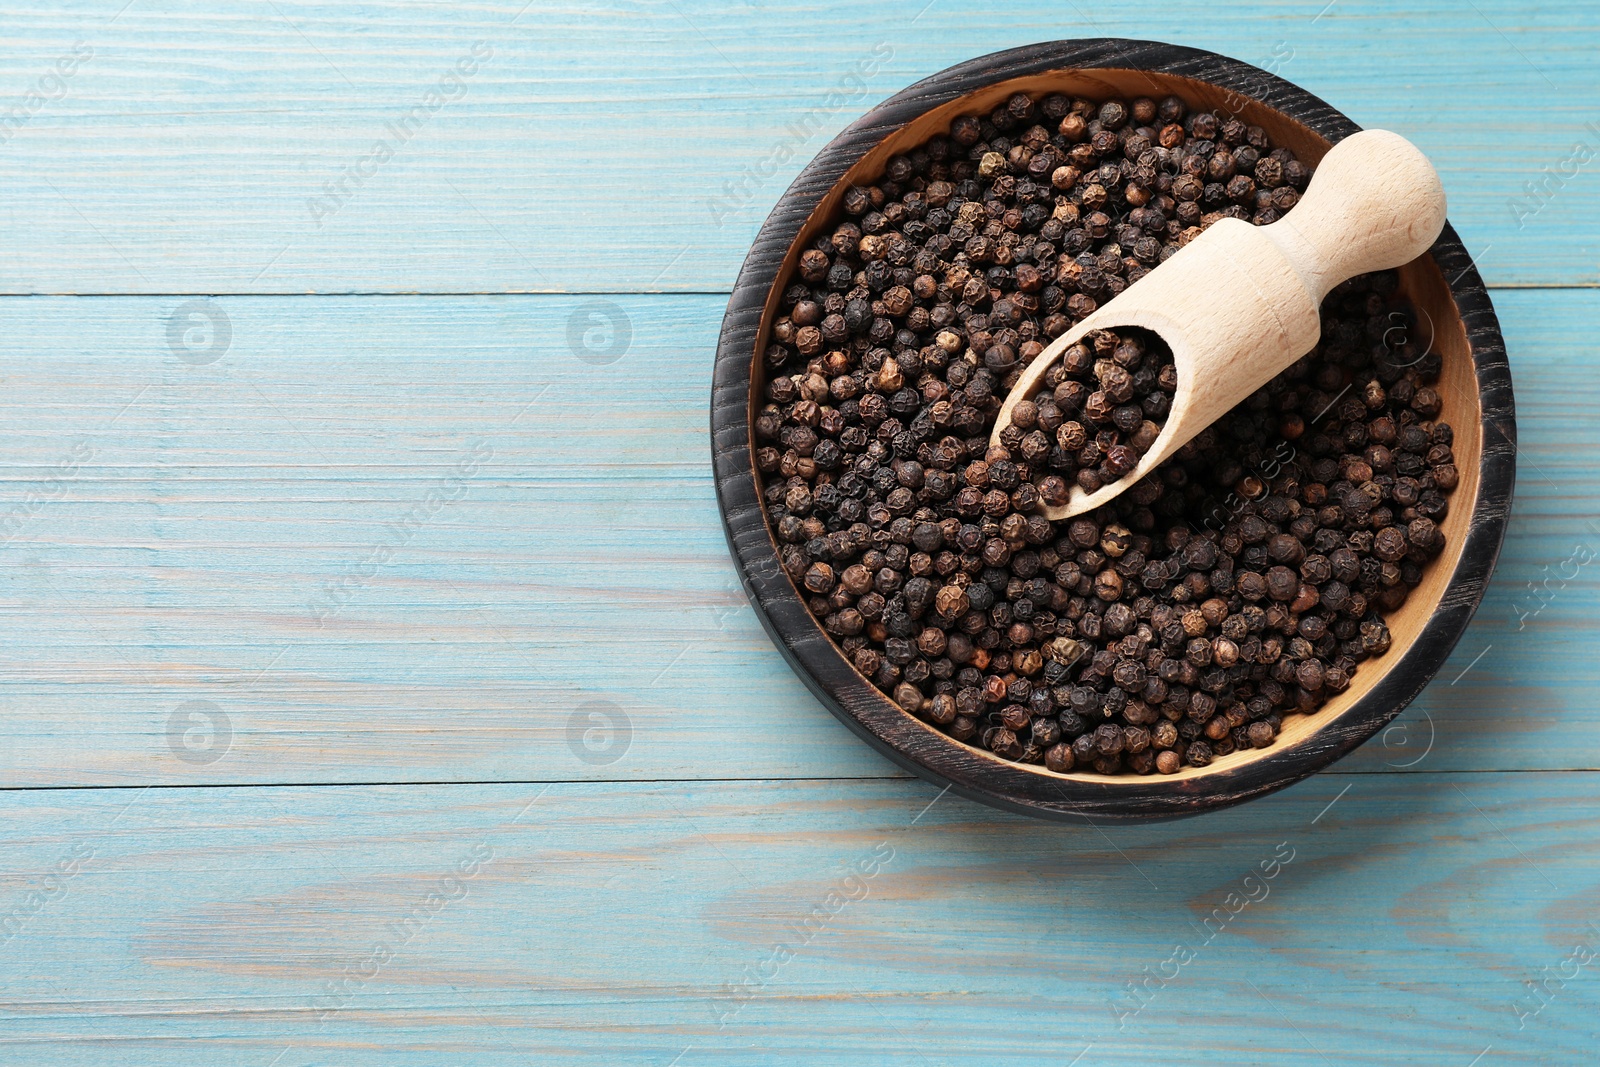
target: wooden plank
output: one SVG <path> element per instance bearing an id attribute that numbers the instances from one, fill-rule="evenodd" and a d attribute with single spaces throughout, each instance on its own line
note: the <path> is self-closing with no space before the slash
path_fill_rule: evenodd
<path id="1" fill-rule="evenodd" d="M 1056 37 L 1119 36 L 1177 40 L 1269 67 L 1329 100 L 1362 124 L 1393 128 L 1416 141 L 1438 165 L 1451 200 L 1451 217 L 1493 284 L 1596 284 L 1600 279 L 1600 184 L 1594 180 L 1600 8 L 1583 0 L 1412 4 L 1403 17 L 1378 0 L 1220 5 L 1194 0 L 1089 9 L 1037 1 L 1008 5 L 1003 20 L 974 0 L 821 1 L 761 8 L 686 0 L 664 3 L 494 0 L 473 5 L 264 2 L 226 7 L 79 0 L 8 13 L 1 66 L 0 163 L 8 192 L 0 211 L 0 292 L 726 291 L 761 219 L 802 165 L 836 131 L 882 98 L 943 67 L 993 50 Z M 392 128 L 420 104 L 416 130 L 398 135 Z"/>
<path id="2" fill-rule="evenodd" d="M 1457 226 L 1496 286 L 1600 284 L 1600 187 L 1573 145 L 1598 146 L 1600 10 L 1579 0 L 1412 4 L 1402 16 L 1376 1 L 1007 6 L 1004 19 L 971 0 L 769 6 L 627 0 L 394 4 L 69 0 L 10 8 L 0 31 L 0 292 L 165 295 L 5 299 L 0 393 L 0 1063 L 262 1065 L 903 1063 L 1076 1064 L 1574 1063 L 1593 1058 L 1595 964 L 1574 967 L 1574 945 L 1600 947 L 1596 838 L 1596 555 L 1594 291 L 1497 292 L 1522 401 L 1523 485 L 1497 583 L 1453 660 L 1406 717 L 1334 771 L 1244 808 L 1158 828 L 1052 826 L 1000 815 L 900 777 L 810 699 L 752 620 L 726 559 L 707 471 L 705 409 L 720 296 L 782 187 L 831 134 L 882 97 L 954 61 L 1035 39 L 1114 34 L 1182 40 L 1277 69 L 1364 122 L 1410 135 L 1441 166 Z M 384 164 L 327 191 L 480 40 L 479 66 Z M 417 297 L 536 290 L 600 295 Z M 893 49 L 857 86 L 849 72 Z"/>
<path id="3" fill-rule="evenodd" d="M 897 773 L 833 721 L 792 676 L 752 618 L 727 557 L 710 483 L 704 411 L 719 297 L 626 297 L 602 306 L 580 297 L 222 299 L 206 310 L 226 314 L 232 340 L 215 363 L 186 364 L 169 348 L 168 327 L 180 298 L 46 298 L 6 301 L 10 354 L 0 395 L 0 624 L 8 635 L 0 696 L 9 741 L 0 751 L 0 785 L 67 785 L 863 776 Z M 1407 719 L 1351 759 L 1357 770 L 1600 768 L 1600 665 L 1592 655 L 1598 586 L 1587 546 L 1600 547 L 1599 485 L 1588 458 L 1600 444 L 1590 336 L 1600 293 L 1566 290 L 1498 293 L 1522 407 L 1523 472 L 1511 532 L 1496 580 L 1465 642 Z M 569 325 L 603 313 L 631 323 L 632 347 L 598 383 L 569 345 Z"/>
<path id="4" fill-rule="evenodd" d="M 1244 808 L 1160 827 L 1053 826 L 995 814 L 911 781 L 784 782 L 9 792 L 1 796 L 0 1058 L 9 1063 L 242 1064 L 622 1063 L 1057 1064 L 1311 1064 L 1466 1063 L 1585 1063 L 1596 1038 L 1593 965 L 1563 964 L 1577 944 L 1600 947 L 1595 774 L 1324 775 Z M 1553 978 L 1543 1003 L 1523 984 Z M 1143 1006 L 1127 988 L 1151 975 Z"/>

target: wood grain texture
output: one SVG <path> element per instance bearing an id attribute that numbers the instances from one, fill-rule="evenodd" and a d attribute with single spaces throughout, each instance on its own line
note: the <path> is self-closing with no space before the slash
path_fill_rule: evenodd
<path id="1" fill-rule="evenodd" d="M 1574 161 L 1574 145 L 1598 147 L 1600 12 L 1586 0 L 1480 0 L 1475 6 L 1428 0 L 1399 12 L 1379 0 L 1218 5 L 1197 0 L 1109 5 L 1009 4 L 1003 19 L 970 0 L 762 5 L 685 0 L 540 0 L 517 18 L 524 1 L 319 4 L 303 0 L 246 0 L 221 8 L 191 0 L 137 1 L 118 17 L 121 0 L 75 0 L 8 11 L 0 67 L 0 98 L 18 106 L 78 41 L 93 54 L 0 145 L 8 192 L 0 209 L 0 292 L 610 291 L 727 289 L 759 223 L 806 160 L 853 117 L 920 78 L 979 54 L 1043 40 L 1114 36 L 1163 39 L 1216 51 L 1278 71 L 1370 127 L 1394 129 L 1416 142 L 1441 170 L 1454 221 L 1493 284 L 1594 284 L 1600 280 L 1600 240 L 1588 223 L 1600 208 L 1594 164 Z M 388 131 L 480 40 L 494 52 L 404 142 Z M 389 142 L 393 159 L 375 161 L 378 140 Z"/>
<path id="2" fill-rule="evenodd" d="M 1596 1039 L 1593 964 L 1576 971 L 1536 1016 L 1527 987 L 1582 943 L 1600 947 L 1599 819 L 1588 775 L 1329 775 L 1242 808 L 1167 827 L 1063 827 L 997 814 L 916 782 L 524 785 L 245 790 L 105 790 L 0 796 L 0 908 L 18 909 L 64 858 L 73 873 L 0 944 L 0 1062 L 290 1065 L 561 1064 L 713 1065 L 834 1064 L 1060 1064 L 1101 1065 L 1467 1064 L 1489 1047 L 1488 1064 L 1586 1064 Z M 1140 1011 L 1126 984 L 1177 970 Z M 1180 945 L 1194 958 L 1164 968 Z"/>
<path id="3" fill-rule="evenodd" d="M 167 327 L 179 298 L 30 299 L 6 302 L 8 354 L 0 390 L 0 623 L 7 632 L 0 701 L 9 729 L 0 753 L 0 785 L 62 785 L 833 776 L 897 773 L 829 718 L 778 657 L 743 599 L 719 527 L 704 437 L 704 402 L 722 297 L 619 297 L 635 341 L 599 400 L 568 340 L 569 322 L 590 322 L 588 297 L 219 299 L 233 332 L 229 352 L 212 365 L 186 365 L 168 348 Z M 1467 638 L 1405 721 L 1438 728 L 1430 769 L 1600 768 L 1595 647 L 1599 571 L 1581 560 L 1600 546 L 1600 479 L 1587 459 L 1600 447 L 1600 392 L 1588 361 L 1600 294 L 1567 289 L 1496 294 L 1524 410 L 1520 491 L 1499 570 Z M 576 760 L 564 737 L 573 712 L 588 701 L 614 702 L 632 721 L 631 747 L 609 765 Z M 189 700 L 212 700 L 230 717 L 231 748 L 210 764 L 177 760 L 165 731 L 172 713 Z M 394 532 L 479 444 L 494 450 L 457 495 L 408 535 Z M 1413 758 L 1406 734 L 1385 734 L 1352 760 L 1371 771 Z M 328 582 L 347 592 L 319 628 Z M 381 545 L 395 554 L 365 574 Z"/>
<path id="4" fill-rule="evenodd" d="M 333 1064 L 1073 1063 L 1202 1064 L 1443 1063 L 1584 1063 L 1596 1045 L 1591 966 L 1519 1032 L 1513 999 L 1566 956 L 1596 912 L 1592 773 L 1600 764 L 1594 549 L 1600 546 L 1593 291 L 1496 292 L 1519 388 L 1522 482 L 1497 578 L 1462 646 L 1405 716 L 1327 775 L 1213 820 L 1096 832 L 1013 819 L 966 804 L 897 774 L 807 696 L 745 607 L 719 531 L 703 433 L 711 354 L 726 297 L 302 297 L 307 292 L 683 291 L 726 294 L 759 223 L 804 162 L 849 120 L 916 79 L 977 54 L 1032 41 L 1115 34 L 1180 40 L 1273 68 L 1368 124 L 1403 131 L 1441 167 L 1456 223 L 1492 285 L 1592 286 L 1600 281 L 1600 184 L 1572 155 L 1595 114 L 1600 13 L 1588 2 L 1311 2 L 980 5 L 968 0 L 778 6 L 678 0 L 539 1 L 347 3 L 70 0 L 9 6 L 0 24 L 0 123 L 43 88 L 25 123 L 0 130 L 0 292 L 173 296 L 0 299 L 0 627 L 0 1064 L 292 1067 Z M 1286 839 L 1297 858 L 1123 1031 L 1105 998 L 1163 962 Z M 319 228 L 308 205 L 481 39 L 495 55 Z M 881 841 L 896 856 L 746 1003 L 736 990 Z M 412 927 L 401 953 L 330 1006 L 326 985 Z M 494 857 L 434 914 L 426 897 L 482 843 Z M 212 323 L 172 314 L 191 299 L 220 298 L 232 336 L 214 363 Z M 633 374 L 597 396 L 576 350 Z M 78 46 L 94 50 L 58 92 L 46 74 Z M 1551 190 L 1520 222 L 1511 205 L 1530 181 Z M 880 42 L 894 55 L 852 82 Z M 331 581 L 339 608 L 314 625 Z"/>

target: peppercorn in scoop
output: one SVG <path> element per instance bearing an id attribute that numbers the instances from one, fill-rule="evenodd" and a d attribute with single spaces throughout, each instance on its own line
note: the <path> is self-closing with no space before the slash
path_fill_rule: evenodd
<path id="1" fill-rule="evenodd" d="M 1328 295 L 1319 347 L 1106 506 L 1057 524 L 1035 511 L 1042 500 L 1126 475 L 1159 431 L 1176 385 L 1169 351 L 1144 330 L 1099 331 L 1071 350 L 995 446 L 988 443 L 1001 400 L 1046 345 L 1223 216 L 1265 225 L 1295 205 L 1311 171 L 1256 127 L 1187 108 L 1180 98 L 1097 101 L 1018 94 L 989 115 L 959 117 L 946 134 L 889 161 L 883 181 L 846 191 L 840 216 L 800 257 L 783 291 L 764 357 L 766 379 L 753 427 L 764 498 L 782 562 L 817 618 L 858 670 L 897 703 L 960 741 L 1059 772 L 1170 773 L 1275 741 L 1286 715 L 1314 713 L 1391 641 L 1383 615 L 1399 607 L 1445 544 L 1439 527 L 1458 479 L 1436 380 L 1440 359 L 1411 342 L 1412 313 L 1391 271 L 1355 278 Z"/>
<path id="2" fill-rule="evenodd" d="M 1171 351 L 1156 333 L 1136 328 L 1091 331 L 1083 340 L 1067 348 L 1058 364 L 1046 371 L 1038 398 L 1020 401 L 1012 410 L 1012 422 L 1001 431 L 1000 443 L 1030 465 L 1041 502 L 1049 506 L 1066 504 L 1073 484 L 1090 493 L 1126 478 L 1157 440 L 1177 387 L 1177 374 Z"/>

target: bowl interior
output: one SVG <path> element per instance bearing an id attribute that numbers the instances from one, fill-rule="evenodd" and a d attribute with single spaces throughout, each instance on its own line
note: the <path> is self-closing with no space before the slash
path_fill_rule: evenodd
<path id="1" fill-rule="evenodd" d="M 1441 418 L 1455 430 L 1453 449 L 1460 478 L 1441 526 L 1447 544 L 1400 609 L 1385 616 L 1393 639 L 1389 652 L 1360 664 L 1348 689 L 1311 715 L 1286 714 L 1278 740 L 1267 749 L 1236 751 L 1202 768 L 1187 767 L 1161 780 L 1179 781 L 1221 774 L 1291 748 L 1333 724 L 1379 684 L 1419 636 L 1444 595 L 1459 562 L 1479 491 L 1482 404 L 1466 328 L 1445 277 L 1430 254 L 1400 268 L 1401 290 L 1416 308 L 1423 338 L 1441 357 L 1442 371 L 1436 387 L 1444 403 Z M 851 167 L 819 203 L 788 250 L 777 278 L 790 278 L 799 254 L 836 218 L 842 196 L 850 186 L 878 181 L 891 157 L 946 131 L 957 116 L 991 111 L 1015 92 L 1059 93 L 1095 99 L 1177 95 L 1192 108 L 1215 111 L 1264 128 L 1275 146 L 1290 148 L 1302 161 L 1315 165 L 1331 146 L 1327 140 L 1296 120 L 1245 95 L 1192 78 L 1129 69 L 1099 68 L 1050 71 L 997 82 L 926 112 L 889 135 Z M 929 743 L 950 745 L 996 765 L 1053 779 L 1132 787 L 1149 780 L 1137 775 L 1108 776 L 1092 772 L 1055 773 L 1039 765 L 1011 763 L 980 748 L 958 741 L 905 711 L 899 713 L 929 734 Z M 769 292 L 752 357 L 750 415 L 752 423 L 767 381 L 761 358 L 781 295 L 780 284 Z M 857 674 L 864 687 L 893 707 L 868 679 Z"/>

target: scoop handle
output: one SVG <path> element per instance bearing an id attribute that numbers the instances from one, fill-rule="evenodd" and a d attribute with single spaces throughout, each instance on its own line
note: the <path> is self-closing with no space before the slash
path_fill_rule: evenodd
<path id="1" fill-rule="evenodd" d="M 1441 232 L 1446 216 L 1446 197 L 1438 175 L 1422 152 L 1402 136 L 1386 130 L 1366 130 L 1349 136 L 1329 150 L 1318 165 L 1308 188 L 1292 212 L 1264 229 L 1294 267 L 1316 304 L 1339 284 L 1359 274 L 1402 266 L 1426 252 Z"/>

